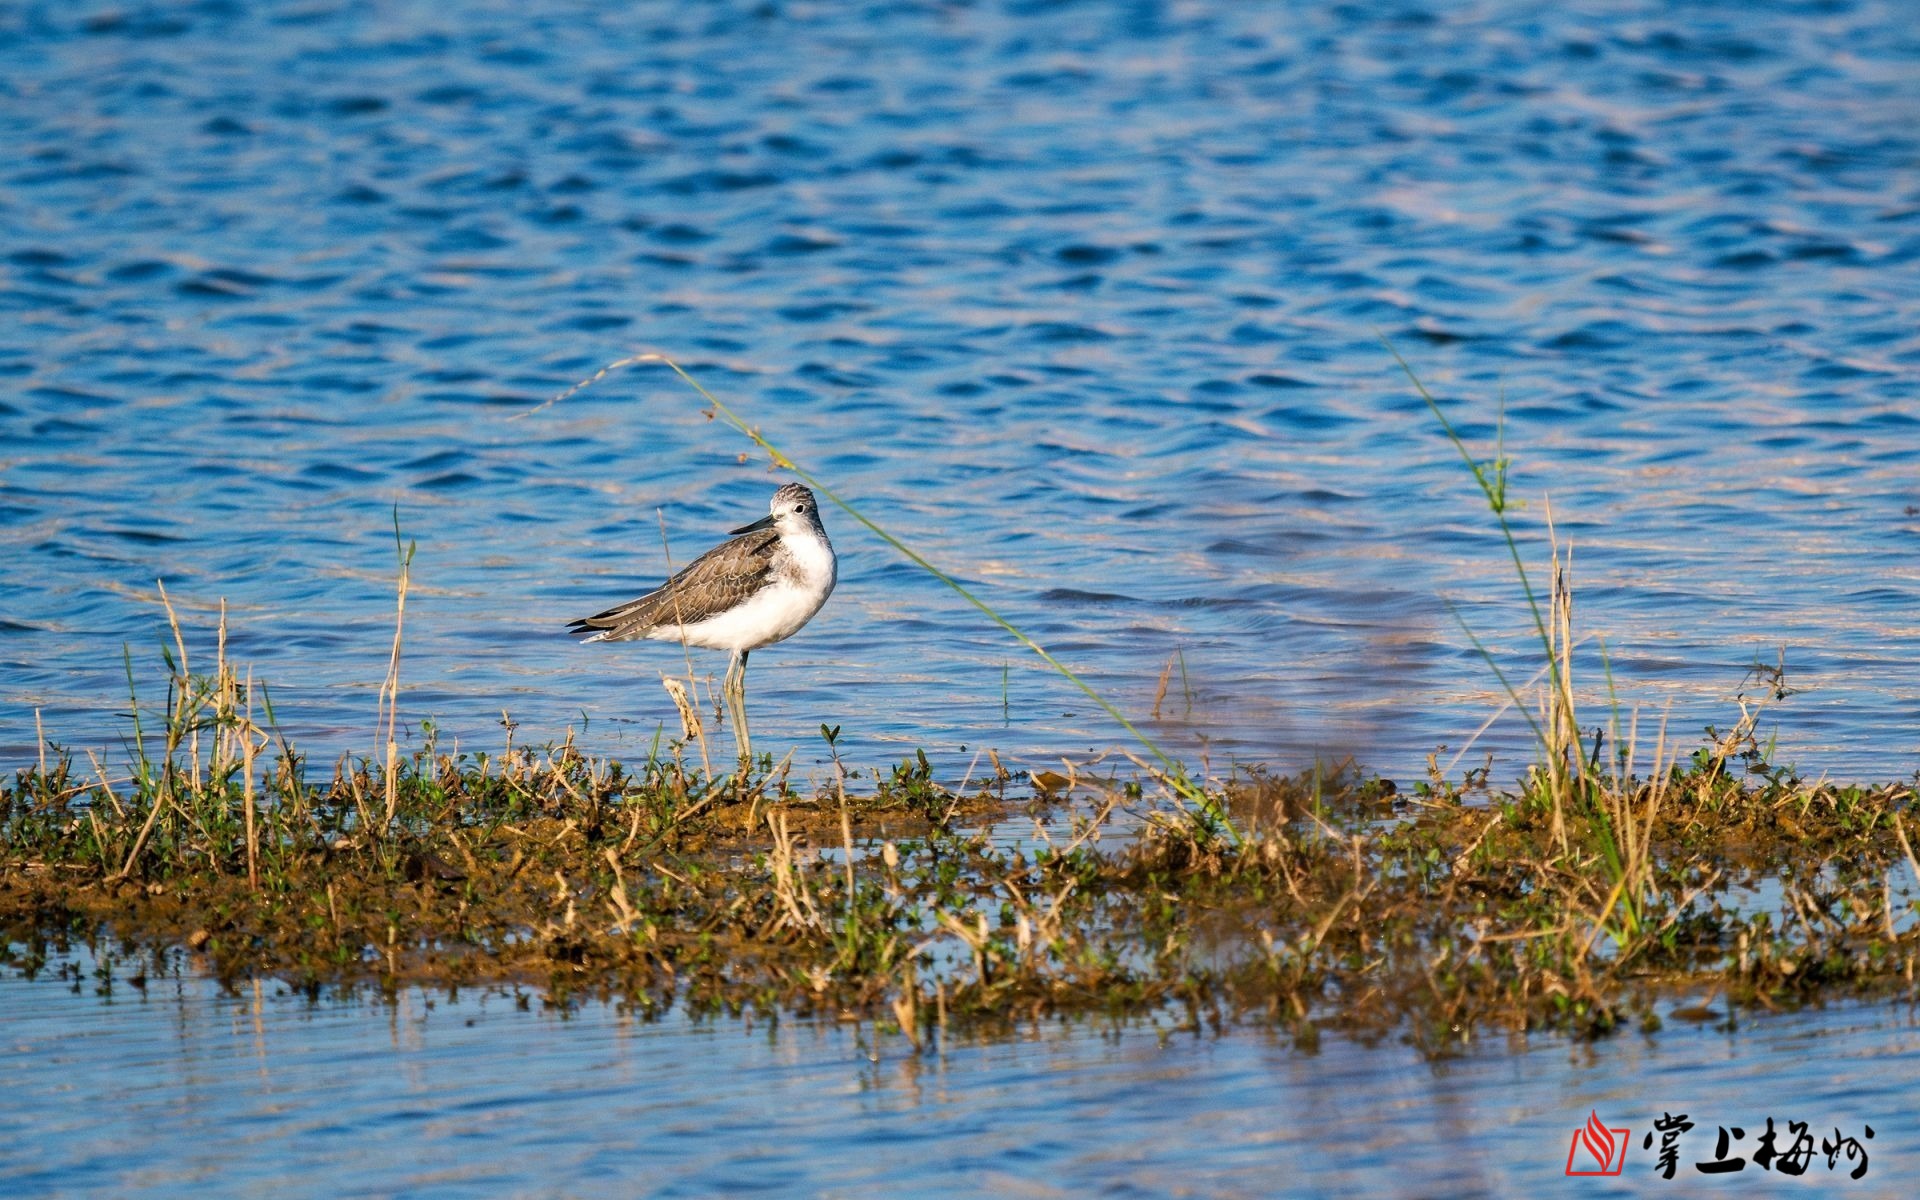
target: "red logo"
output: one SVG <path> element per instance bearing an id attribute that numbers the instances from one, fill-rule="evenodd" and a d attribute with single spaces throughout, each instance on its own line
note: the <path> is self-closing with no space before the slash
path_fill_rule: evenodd
<path id="1" fill-rule="evenodd" d="M 1593 1111 L 1585 1125 L 1573 1133 L 1565 1175 L 1570 1176 L 1619 1176 L 1623 1170 L 1631 1130 L 1624 1128 L 1608 1129 Z"/>

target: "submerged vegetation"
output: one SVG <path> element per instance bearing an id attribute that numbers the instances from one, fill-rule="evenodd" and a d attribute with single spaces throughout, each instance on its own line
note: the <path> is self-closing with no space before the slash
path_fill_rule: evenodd
<path id="1" fill-rule="evenodd" d="M 643 1012 L 798 1014 L 871 1021 L 917 1049 L 948 1032 L 1081 1014 L 1195 1029 L 1266 1023 L 1309 1045 L 1327 1028 L 1365 1037 L 1400 1035 L 1437 1054 L 1491 1033 L 1551 1029 L 1584 1035 L 1805 1003 L 1833 996 L 1912 991 L 1920 941 L 1920 870 L 1906 828 L 1914 789 L 1812 783 L 1773 761 L 1758 733 L 1762 713 L 1791 694 L 1783 666 L 1754 668 L 1733 725 L 1681 750 L 1614 707 L 1602 725 L 1583 726 L 1575 707 L 1570 547 L 1553 546 L 1550 585 L 1537 595 L 1507 517 L 1505 461 L 1477 462 L 1434 403 L 1511 549 L 1544 656 L 1537 702 L 1498 676 L 1536 733 L 1536 764 L 1510 789 L 1439 767 L 1408 789 L 1343 766 L 1288 778 L 1258 770 L 1200 779 L 1150 744 L 1124 770 L 1015 778 L 1001 766 L 954 786 L 938 780 L 923 753 L 888 771 L 847 771 L 823 725 L 834 780 L 822 790 L 794 784 L 787 759 L 714 773 L 694 679 L 665 681 L 683 726 L 641 762 L 614 763 L 564 741 L 492 753 L 400 752 L 396 724 L 410 551 L 402 551 L 395 637 L 373 753 L 317 768 L 277 731 L 265 691 L 227 662 L 223 618 L 211 670 L 195 673 L 176 619 L 162 706 L 134 709 L 130 764 L 114 771 L 52 747 L 0 788 L 0 956 L 30 975 L 77 942 L 93 947 L 103 989 L 194 959 L 223 980 L 271 975 L 301 989 L 524 985 L 558 1005 L 598 996 Z"/>

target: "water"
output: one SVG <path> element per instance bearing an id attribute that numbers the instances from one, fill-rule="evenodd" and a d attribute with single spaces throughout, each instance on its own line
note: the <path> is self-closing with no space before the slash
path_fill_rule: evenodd
<path id="1" fill-rule="evenodd" d="M 537 742 L 575 725 L 589 750 L 637 755 L 672 712 L 655 676 L 682 666 L 672 647 L 574 647 L 564 621 L 636 594 L 693 553 L 761 512 L 777 477 L 663 372 L 631 373 L 523 422 L 507 420 L 623 353 L 666 349 L 843 494 L 998 606 L 1135 715 L 1179 654 L 1155 730 L 1181 753 L 1291 767 L 1340 753 L 1405 777 L 1440 743 L 1457 749 L 1501 697 L 1449 605 L 1524 679 L 1527 622 L 1483 505 L 1376 334 L 1392 339 L 1482 446 L 1504 395 L 1517 524 L 1537 561 L 1547 505 L 1576 547 L 1577 624 L 1606 637 L 1621 697 L 1684 741 L 1729 719 L 1743 668 L 1784 654 L 1800 694 L 1780 711 L 1782 757 L 1841 779 L 1904 777 L 1920 749 L 1920 518 L 1920 30 L 1900 3 L 1342 5 L 235 3 L 150 4 L 19 3 L 0 11 L 0 761 L 34 754 L 36 709 L 56 740 L 121 753 L 129 646 L 145 704 L 156 702 L 163 577 L 207 661 L 218 602 L 289 734 L 319 757 L 368 747 L 391 635 L 394 511 L 419 548 L 406 630 L 403 713 L 469 748 L 497 749 L 503 709 Z M 5 1169 L 37 1190 L 312 1186 L 314 1163 L 347 1164 L 361 1190 L 583 1192 L 643 1175 L 688 1193 L 806 1178 L 818 1189 L 892 1194 L 984 1179 L 1066 1190 L 1264 1192 L 1276 1177 L 1353 1191 L 1387 1160 L 1451 1193 L 1518 1189 L 1600 1098 L 1640 1123 L 1669 1100 L 1733 1118 L 1753 1094 L 1792 1094 L 1815 1122 L 1891 1115 L 1911 1077 L 1910 1023 L 1873 1010 L 1777 1019 L 1731 1038 L 1692 1032 L 1480 1057 L 1432 1074 L 1395 1049 L 1301 1056 L 1251 1037 L 1156 1046 L 1085 1029 L 951 1052 L 939 1067 L 865 1066 L 846 1031 L 639 1028 L 594 1011 L 564 1023 L 471 1001 L 391 1014 L 222 999 L 199 983 L 108 1006 L 6 982 L 10 1143 L 52 1147 Z M 1107 719 L 939 585 L 831 510 L 842 588 L 803 634 L 754 658 L 756 740 L 818 771 L 817 725 L 838 724 L 851 761 L 877 764 L 921 746 L 954 776 L 986 745 L 1027 766 L 1117 745 Z M 1510 778 L 1527 736 L 1510 717 L 1482 739 Z M 1593 641 L 1578 666 L 1589 702 L 1602 695 Z M 1394 1137 L 1431 1151 L 1410 1168 Z"/>
<path id="2" fill-rule="evenodd" d="M 229 995 L 193 973 L 150 978 L 144 995 L 126 987 L 124 969 L 110 1001 L 51 978 L 0 980 L 0 1079 L 11 1100 L 0 1116 L 0 1190 L 23 1195 L 369 1196 L 794 1195 L 1514 1196 L 1575 1187 L 1590 1195 L 1907 1195 L 1920 1137 L 1906 1116 L 1920 1073 L 1920 1030 L 1909 1008 L 1860 1007 L 1769 1017 L 1737 1034 L 1677 1022 L 1654 1039 L 1630 1033 L 1595 1047 L 1517 1038 L 1432 1064 L 1396 1043 L 1370 1048 L 1330 1039 L 1314 1054 L 1246 1032 L 1224 1038 L 1050 1025 L 918 1057 L 864 1027 L 787 1023 L 775 1031 L 736 1024 L 642 1023 L 595 1004 L 564 1018 L 506 995 L 450 999 L 403 992 L 393 1006 L 309 1002 L 266 984 Z M 1747 1169 L 1727 1180 L 1700 1175 L 1691 1164 L 1713 1159 L 1718 1126 L 1742 1126 L 1750 1156 L 1768 1116 L 1861 1140 L 1870 1159 L 1862 1180 L 1829 1170 L 1823 1153 L 1799 1180 Z M 1633 1135 L 1619 1180 L 1565 1180 L 1569 1143 L 1590 1112 Z M 1665 1113 L 1688 1115 L 1676 1179 L 1661 1180 L 1640 1141 Z"/>
<path id="3" fill-rule="evenodd" d="M 1653 7 L 1054 5 L 514 5 L 386 4 L 13 5 L 0 20 L 6 203 L 1 209 L 0 748 L 14 762 L 33 749 L 32 709 L 62 741 L 96 746 L 124 732 L 124 647 L 156 678 L 160 577 L 200 631 L 230 602 L 233 653 L 267 681 L 289 731 L 323 753 L 366 748 L 390 640 L 394 509 L 419 549 L 407 630 L 404 711 L 477 748 L 498 748 L 502 708 L 540 740 L 586 721 L 594 748 L 637 754 L 672 712 L 656 674 L 683 666 L 672 647 L 572 647 L 558 629 L 662 577 L 661 517 L 679 562 L 762 511 L 776 478 L 664 371 L 629 375 L 525 422 L 506 420 L 624 352 L 662 347 L 883 524 L 980 591 L 1134 714 L 1146 713 L 1169 658 L 1184 652 L 1192 706 L 1176 671 L 1159 731 L 1184 751 L 1291 766 L 1346 752 L 1387 773 L 1416 773 L 1435 744 L 1458 747 L 1500 697 L 1447 600 L 1525 677 L 1526 621 L 1484 506 L 1375 333 L 1391 338 L 1481 442 L 1505 393 L 1518 519 L 1536 557 L 1545 504 L 1575 543 L 1580 628 L 1607 636 L 1622 694 L 1686 738 L 1729 717 L 1742 669 L 1785 651 L 1793 679 L 1818 689 L 1783 710 L 1782 747 L 1809 772 L 1900 777 L 1915 765 L 1920 356 L 1920 35 L 1899 4 Z M 963 603 L 833 511 L 842 589 L 805 634 L 755 658 L 755 729 L 818 762 L 817 724 L 842 724 L 856 762 L 925 747 L 956 773 L 983 744 L 1038 764 L 1121 740 L 1106 718 Z M 1509 720 L 1486 744 L 1517 750 L 1525 729 Z"/>

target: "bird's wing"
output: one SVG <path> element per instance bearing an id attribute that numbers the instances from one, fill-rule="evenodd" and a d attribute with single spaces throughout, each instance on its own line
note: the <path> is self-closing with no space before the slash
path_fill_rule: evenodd
<path id="1" fill-rule="evenodd" d="M 572 622 L 568 632 L 596 634 L 592 640 L 612 641 L 638 639 L 660 626 L 690 626 L 732 609 L 765 584 L 774 570 L 778 531 L 764 530 L 731 539 L 703 554 L 653 592 L 595 615 Z"/>

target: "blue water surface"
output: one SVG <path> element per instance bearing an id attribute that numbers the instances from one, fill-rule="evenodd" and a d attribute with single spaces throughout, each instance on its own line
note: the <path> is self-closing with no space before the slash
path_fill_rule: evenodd
<path id="1" fill-rule="evenodd" d="M 1292 766 L 1350 753 L 1383 772 L 1417 774 L 1436 745 L 1457 749 L 1505 697 L 1449 605 L 1521 681 L 1539 665 L 1512 570 L 1473 483 L 1380 339 L 1404 353 L 1486 458 L 1504 399 L 1514 517 L 1540 584 L 1547 515 L 1573 544 L 1582 694 L 1601 723 L 1603 636 L 1622 703 L 1684 742 L 1730 720 L 1742 671 L 1783 656 L 1802 694 L 1779 711 L 1782 753 L 1811 774 L 1902 777 L 1914 768 L 1920 675 L 1913 650 L 1920 543 L 1920 24 L 1902 3 L 1332 5 L 1015 3 L 87 3 L 0 9 L 0 752 L 24 762 L 38 735 L 121 753 L 130 647 L 144 703 L 159 700 L 163 579 L 205 665 L 224 598 L 233 656 L 266 681 L 286 730 L 322 757 L 368 747 L 391 638 L 395 515 L 418 548 L 405 636 L 402 712 L 470 748 L 498 749 L 503 709 L 536 741 L 576 726 L 594 751 L 643 754 L 672 710 L 657 675 L 686 668 L 677 647 L 573 647 L 563 621 L 631 596 L 761 510 L 780 474 L 660 367 L 636 369 L 525 421 L 508 420 L 623 353 L 666 350 L 842 495 L 971 586 L 1137 717 L 1173 664 L 1155 730 L 1183 754 Z M 923 745 L 956 774 L 986 745 L 1030 766 L 1126 742 L 1110 720 L 951 592 L 834 510 L 841 590 L 811 628 L 755 658 L 751 683 L 760 744 L 820 762 L 819 723 L 841 724 L 854 760 L 879 763 Z M 1517 771 L 1526 727 L 1509 716 L 1482 741 Z"/>
<path id="2" fill-rule="evenodd" d="M 1258 1197 L 1775 1196 L 1908 1197 L 1920 1140 L 1910 1101 L 1920 1077 L 1920 1032 L 1910 1007 L 1859 1006 L 1758 1018 L 1712 1006 L 1708 1020 L 1588 1045 L 1500 1034 L 1435 1062 L 1396 1042 L 1364 1047 L 1329 1035 L 1315 1050 L 1246 1030 L 1224 1037 L 1153 1027 L 1041 1022 L 992 1039 L 935 1038 L 920 1051 L 863 1023 L 643 1021 L 607 1005 L 548 1011 L 535 994 L 398 994 L 389 1002 L 310 1001 L 265 981 L 228 993 L 180 962 L 129 985 L 137 960 L 122 959 L 103 997 L 95 958 L 80 954 L 78 977 L 0 978 L 1 1192 L 35 1196 L 353 1197 L 1122 1196 Z M 1771 1117 L 1783 1152 L 1795 1142 L 1788 1121 L 1808 1126 L 1817 1152 L 1797 1179 L 1749 1162 L 1738 1174 L 1708 1175 L 1721 1125 L 1742 1130 L 1729 1155 L 1751 1157 Z M 1618 1178 L 1567 1179 L 1574 1135 L 1592 1114 L 1631 1137 Z M 1673 1180 L 1659 1174 L 1655 1120 L 1684 1116 Z M 1850 1179 L 1859 1162 L 1817 1151 L 1850 1136 L 1867 1152 L 1866 1174 Z"/>

